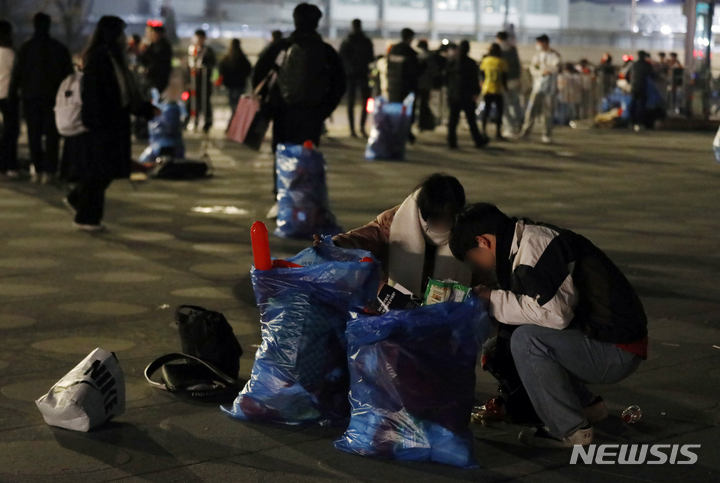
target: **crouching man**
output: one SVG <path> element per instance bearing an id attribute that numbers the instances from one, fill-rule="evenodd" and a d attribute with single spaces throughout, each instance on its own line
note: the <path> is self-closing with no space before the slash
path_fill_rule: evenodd
<path id="1" fill-rule="evenodd" d="M 499 288 L 475 287 L 476 293 L 489 303 L 490 314 L 500 323 L 516 327 L 510 338 L 510 347 L 517 370 L 534 408 L 544 426 L 520 433 L 520 442 L 539 447 L 566 447 L 591 444 L 594 433 L 585 409 L 597 399 L 584 384 L 607 384 L 619 382 L 632 374 L 647 355 L 647 321 L 641 302 L 627 279 L 605 254 L 584 237 L 570 231 L 524 219 L 510 218 L 492 204 L 479 203 L 466 206 L 458 217 L 450 237 L 450 247 L 455 257 L 463 261 L 479 274 L 495 271 Z"/>

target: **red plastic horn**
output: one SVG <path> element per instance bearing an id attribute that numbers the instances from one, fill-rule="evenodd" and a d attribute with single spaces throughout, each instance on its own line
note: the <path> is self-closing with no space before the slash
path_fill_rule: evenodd
<path id="1" fill-rule="evenodd" d="M 251 230 L 251 239 L 253 252 L 254 264 L 255 268 L 259 270 L 268 270 L 272 269 L 272 263 L 270 254 L 269 239 L 268 231 L 266 225 L 259 221 L 253 223 Z"/>

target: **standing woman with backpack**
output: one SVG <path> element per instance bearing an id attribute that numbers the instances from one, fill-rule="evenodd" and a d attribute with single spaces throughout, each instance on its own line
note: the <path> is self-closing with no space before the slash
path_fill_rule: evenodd
<path id="1" fill-rule="evenodd" d="M 73 146 L 66 153 L 69 159 L 68 180 L 77 183 L 67 198 L 67 202 L 76 212 L 74 224 L 78 229 L 88 231 L 100 231 L 104 229 L 101 223 L 104 209 L 105 191 L 114 179 L 129 178 L 131 170 L 131 113 L 150 119 L 158 112 L 152 104 L 141 99 L 126 64 L 124 54 L 126 39 L 124 31 L 126 24 L 121 18 L 113 16 L 104 16 L 99 20 L 89 46 L 83 56 L 84 66 L 81 88 L 82 107 L 81 112 L 82 123 L 88 131 L 68 139 Z"/>

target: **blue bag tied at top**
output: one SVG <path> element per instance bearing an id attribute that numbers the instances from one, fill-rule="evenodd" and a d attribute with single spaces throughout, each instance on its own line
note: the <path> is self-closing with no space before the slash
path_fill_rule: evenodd
<path id="1" fill-rule="evenodd" d="M 474 296 L 462 303 L 442 303 L 409 310 L 391 311 L 380 317 L 360 317 L 347 323 L 348 356 L 350 375 L 351 420 L 348 429 L 334 445 L 338 449 L 356 454 L 410 461 L 429 461 L 467 468 L 478 467 L 473 452 L 473 437 L 469 427 L 474 398 L 476 361 L 478 352 L 489 335 L 491 324 L 483 303 Z"/>
<path id="2" fill-rule="evenodd" d="M 287 238 L 311 239 L 314 234 L 335 235 L 342 231 L 330 209 L 326 179 L 326 165 L 323 156 L 319 151 L 292 144 L 278 144 L 276 155 L 278 206 L 277 229 L 273 232 L 278 237 Z"/>
<path id="3" fill-rule="evenodd" d="M 385 160 L 404 160 L 406 144 L 410 130 L 415 95 L 411 92 L 402 103 L 388 103 L 384 96 L 375 97 L 372 127 L 365 153 L 365 159 L 370 160 L 380 159 Z"/>
<path id="4" fill-rule="evenodd" d="M 230 409 L 223 408 L 229 415 L 242 420 L 273 422 L 287 424 L 332 424 L 345 421 L 349 415 L 348 390 L 347 345 L 344 333 L 351 309 L 362 307 L 376 297 L 380 276 L 380 265 L 368 251 L 336 248 L 328 236 L 320 246 L 307 249 L 287 260 L 303 268 L 276 268 L 265 271 L 251 269 L 252 282 L 261 317 L 262 345 L 257 351 L 251 377 Z"/>

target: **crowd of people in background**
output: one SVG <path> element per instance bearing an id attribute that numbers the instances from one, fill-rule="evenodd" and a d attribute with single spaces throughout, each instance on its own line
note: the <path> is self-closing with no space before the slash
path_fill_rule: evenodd
<path id="1" fill-rule="evenodd" d="M 564 62 L 546 34 L 536 38 L 536 52 L 524 70 L 512 31 L 500 31 L 483 56 L 472 57 L 470 42 L 444 42 L 434 51 L 426 39 L 415 40 L 415 32 L 408 28 L 402 29 L 399 40 L 378 56 L 359 19 L 351 21 L 351 30 L 337 50 L 323 40 L 317 30 L 322 13 L 315 5 L 301 4 L 294 11 L 295 30 L 287 37 L 275 30 L 253 67 L 238 39 L 232 39 L 228 50 L 219 60 L 203 29 L 196 30 L 188 51 L 186 76 L 191 127 L 206 133 L 213 127 L 213 87 L 223 85 L 232 114 L 248 87 L 269 100 L 273 122 L 272 141 L 273 153 L 279 143 L 301 144 L 309 140 L 319 147 L 326 120 L 345 96 L 350 135 L 367 137 L 368 99 L 382 94 L 390 102 L 401 103 L 412 93 L 415 99 L 408 142 L 416 142 L 416 133 L 434 130 L 447 117 L 447 142 L 449 149 L 458 149 L 458 126 L 464 113 L 474 145 L 483 149 L 494 135 L 496 141 L 528 138 L 538 123 L 542 142 L 550 144 L 554 125 L 595 117 L 600 99 L 620 89 L 632 98 L 630 120 L 636 131 L 653 122 L 646 105 L 653 89 L 658 89 L 668 106 L 674 106 L 683 70 L 676 53 L 660 53 L 657 61 L 641 50 L 635 58 L 626 55 L 624 66 L 616 67 L 610 54 L 604 55 L 596 67 L 585 58 L 576 63 Z M 34 17 L 35 34 L 15 51 L 12 24 L 0 20 L 0 112 L 4 121 L 0 146 L 0 170 L 9 180 L 21 177 L 16 156 L 21 114 L 26 123 L 30 153 L 30 179 L 41 184 L 53 183 L 57 175 L 81 181 L 69 195 L 68 204 L 77 211 L 76 222 L 81 229 L 95 230 L 101 227 L 103 192 L 113 179 L 128 175 L 130 167 L 130 134 L 147 137 L 153 90 L 160 96 L 170 85 L 174 59 L 173 49 L 163 24 L 148 24 L 144 36 L 124 37 L 125 23 L 115 17 L 102 17 L 84 54 L 76 58 L 75 67 L 69 50 L 50 35 L 51 17 L 41 12 Z M 59 84 L 75 71 L 83 71 L 82 120 L 88 132 L 65 140 L 61 161 L 59 136 L 54 111 Z M 113 167 L 95 172 L 89 158 L 105 159 Z M 132 116 L 135 120 L 129 131 L 126 123 Z M 359 119 L 355 112 L 360 101 Z"/>

